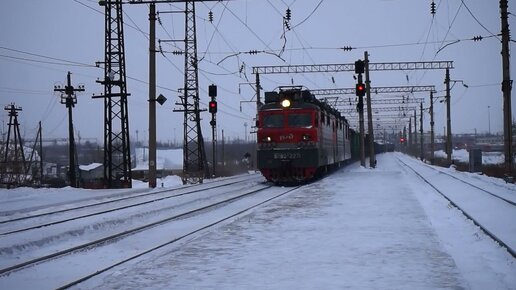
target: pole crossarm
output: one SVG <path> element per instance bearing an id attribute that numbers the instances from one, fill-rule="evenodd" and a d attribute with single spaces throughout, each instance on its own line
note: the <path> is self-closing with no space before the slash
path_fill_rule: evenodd
<path id="1" fill-rule="evenodd" d="M 395 119 L 399 119 L 412 118 L 412 115 L 408 114 L 399 114 L 397 115 L 373 115 L 374 118 L 380 118 Z M 358 116 L 355 116 L 351 117 L 346 117 L 346 119 L 351 120 L 358 120 Z"/>
<path id="2" fill-rule="evenodd" d="M 257 66 L 253 67 L 253 74 L 271 74 L 294 73 L 303 73 L 326 72 L 338 72 L 355 71 L 355 63 L 350 63 L 348 64 L 327 64 L 305 65 L 289 65 L 267 66 Z M 369 70 L 372 71 L 401 70 L 417 70 L 440 69 L 453 69 L 453 61 L 428 61 L 426 62 L 397 62 L 375 63 L 369 63 Z"/>
<path id="3" fill-rule="evenodd" d="M 405 112 L 412 111 L 418 108 L 414 106 L 410 107 L 390 107 L 378 108 L 374 108 L 375 113 L 376 112 L 378 111 L 387 112 L 398 112 L 396 111 Z M 356 112 L 356 109 L 354 108 L 347 108 L 343 109 L 339 109 L 340 112 L 346 114 L 348 114 Z"/>
<path id="4" fill-rule="evenodd" d="M 402 86 L 380 87 L 375 87 L 371 88 L 371 93 L 377 94 L 400 93 L 405 93 L 428 92 L 435 92 L 435 85 L 428 85 L 426 86 Z M 357 89 L 353 88 L 337 88 L 335 89 L 317 89 L 309 91 L 314 95 L 317 96 L 325 96 L 340 95 L 351 94 L 355 95 Z"/>
<path id="5" fill-rule="evenodd" d="M 271 74 L 294 73 L 303 73 L 326 72 L 337 72 L 354 71 L 355 66 L 353 62 L 353 64 L 333 64 L 311 65 L 294 65 L 272 66 L 261 66 L 253 67 L 253 74 Z"/>
<path id="6" fill-rule="evenodd" d="M 126 4 L 151 4 L 170 3 L 183 3 L 188 1 L 189 2 L 219 2 L 223 0 L 129 0 L 121 3 Z M 229 0 L 224 0 L 227 1 Z"/>
<path id="7" fill-rule="evenodd" d="M 397 99 L 391 99 L 372 99 L 371 102 L 374 105 L 395 105 L 420 103 L 424 103 L 424 98 Z M 343 98 L 333 97 L 335 98 L 326 98 L 326 102 L 333 105 L 338 106 L 356 106 L 357 102 L 353 99 L 348 98 L 347 100 Z"/>
<path id="8" fill-rule="evenodd" d="M 370 63 L 370 70 L 378 71 L 391 70 L 416 70 L 439 69 L 453 69 L 453 61 L 427 61 L 429 62 L 422 61 L 424 62 L 398 62 L 376 63 Z"/>

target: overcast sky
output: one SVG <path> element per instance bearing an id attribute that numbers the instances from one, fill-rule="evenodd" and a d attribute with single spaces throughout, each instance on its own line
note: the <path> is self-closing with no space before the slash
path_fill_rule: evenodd
<path id="1" fill-rule="evenodd" d="M 206 109 L 208 84 L 218 84 L 218 130 L 223 129 L 226 137 L 243 138 L 246 122 L 248 134 L 255 115 L 254 94 L 254 89 L 245 83 L 254 81 L 251 67 L 265 65 L 351 63 L 364 56 L 364 50 L 370 53 L 370 62 L 427 61 L 441 60 L 454 61 L 451 80 L 462 80 L 469 88 L 457 82 L 452 91 L 452 133 L 486 133 L 489 129 L 489 111 L 491 132 L 503 132 L 503 102 L 500 83 L 502 79 L 501 51 L 500 32 L 499 0 L 434 0 L 438 8 L 434 17 L 430 12 L 430 1 L 398 0 L 234 0 L 225 2 L 197 3 L 198 50 L 200 61 L 199 83 L 202 107 Z M 93 65 L 104 58 L 104 12 L 96 0 L 1 0 L 0 5 L 0 103 L 2 107 L 14 103 L 24 109 L 19 116 L 22 133 L 28 140 L 35 137 L 38 121 L 42 121 L 44 138 L 68 137 L 67 110 L 53 90 L 55 83 L 65 84 L 67 71 L 71 71 L 73 85 L 84 84 L 86 91 L 78 95 L 78 103 L 73 111 L 75 131 L 83 138 L 96 138 L 101 142 L 103 134 L 103 101 L 90 96 L 103 93 L 103 87 L 94 80 L 103 76 L 103 70 Z M 148 127 L 148 5 L 124 5 L 125 41 L 129 99 L 129 124 L 132 141 L 146 139 Z M 158 108 L 158 139 L 164 141 L 182 141 L 183 114 L 172 112 L 178 99 L 177 89 L 183 86 L 183 57 L 167 53 L 157 55 L 158 94 L 166 95 L 168 102 Z M 310 89 L 354 87 L 353 72 L 261 76 L 262 86 L 266 92 L 282 85 L 302 85 Z M 444 70 L 390 71 L 371 72 L 372 86 L 435 85 L 439 96 L 444 96 Z M 162 13 L 167 11 L 184 9 L 184 4 L 159 4 L 161 24 L 157 26 L 157 37 L 162 40 L 184 39 L 184 15 Z M 446 123 L 445 103 L 435 102 L 436 133 L 441 134 Z M 292 10 L 291 30 L 285 30 L 282 19 L 288 6 Z M 203 113 L 203 135 L 210 140 L 209 113 Z M 183 43 L 176 43 L 177 48 L 162 42 L 163 51 L 183 50 Z M 2 134 L 7 130 L 8 114 L 1 110 Z M 425 107 L 429 107 L 429 93 L 418 93 L 409 97 L 425 97 Z M 510 14 L 509 19 L 510 27 L 514 31 L 516 15 Z M 250 50 L 267 51 L 257 55 L 242 54 Z M 429 127 L 429 116 L 425 113 L 425 132 Z M 482 41 L 467 40 L 476 36 L 484 36 Z M 210 9 L 214 16 L 213 23 L 207 19 Z M 513 60 L 510 66 L 514 80 L 515 66 Z M 350 52 L 338 48 L 353 46 Z M 509 1 L 509 11 L 516 11 Z M 390 96 L 373 96 L 373 98 L 386 98 Z M 513 99 L 513 112 L 516 107 Z"/>

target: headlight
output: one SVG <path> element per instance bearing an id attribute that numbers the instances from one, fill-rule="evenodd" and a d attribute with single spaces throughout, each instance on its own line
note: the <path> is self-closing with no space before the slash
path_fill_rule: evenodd
<path id="1" fill-rule="evenodd" d="M 308 134 L 304 134 L 303 136 L 302 134 L 302 139 L 303 141 L 307 141 L 311 140 L 311 136 Z"/>
<path id="2" fill-rule="evenodd" d="M 291 106 L 291 104 L 290 100 L 286 99 L 284 99 L 281 103 L 282 107 L 287 108 Z"/>

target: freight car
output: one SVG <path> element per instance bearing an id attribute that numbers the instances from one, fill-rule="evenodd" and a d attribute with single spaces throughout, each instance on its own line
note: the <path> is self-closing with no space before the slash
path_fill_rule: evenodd
<path id="1" fill-rule="evenodd" d="M 258 109 L 257 130 L 257 164 L 258 168 L 267 180 L 276 183 L 305 182 L 323 174 L 334 167 L 338 167 L 351 159 L 351 138 L 354 133 L 349 127 L 348 121 L 336 110 L 313 96 L 310 91 L 299 87 L 280 87 L 279 91 L 265 92 L 265 103 Z"/>

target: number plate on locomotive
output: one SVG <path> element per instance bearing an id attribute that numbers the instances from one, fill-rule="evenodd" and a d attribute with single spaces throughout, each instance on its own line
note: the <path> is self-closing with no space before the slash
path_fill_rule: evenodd
<path id="1" fill-rule="evenodd" d="M 301 157 L 301 153 L 297 152 L 288 152 L 286 153 L 274 153 L 274 159 L 300 159 Z"/>

